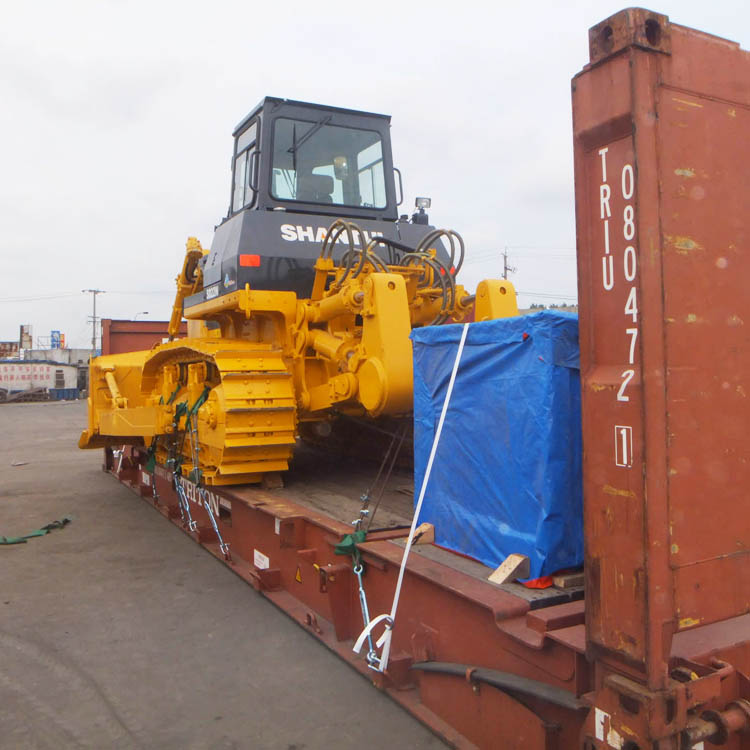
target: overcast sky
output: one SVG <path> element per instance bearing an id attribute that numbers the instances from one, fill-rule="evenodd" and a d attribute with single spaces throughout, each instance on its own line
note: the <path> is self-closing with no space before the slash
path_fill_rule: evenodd
<path id="1" fill-rule="evenodd" d="M 625 6 L 620 2 L 421 2 L 157 2 L 15 2 L 0 0 L 0 249 L 0 340 L 18 339 L 18 324 L 32 323 L 35 343 L 55 328 L 64 332 L 70 346 L 86 346 L 91 337 L 91 297 L 80 290 L 99 287 L 98 315 L 125 319 L 147 310 L 151 319 L 168 319 L 186 238 L 195 234 L 207 248 L 228 204 L 232 129 L 263 96 L 270 95 L 391 114 L 394 163 L 403 171 L 407 206 L 419 195 L 432 196 L 431 223 L 456 229 L 466 238 L 468 259 L 461 281 L 472 289 L 480 278 L 501 276 L 503 248 L 507 247 L 522 305 L 576 300 L 570 79 L 588 60 L 587 29 Z M 745 2 L 667 1 L 651 8 L 676 22 L 732 39 L 750 49 L 750 6 Z"/>

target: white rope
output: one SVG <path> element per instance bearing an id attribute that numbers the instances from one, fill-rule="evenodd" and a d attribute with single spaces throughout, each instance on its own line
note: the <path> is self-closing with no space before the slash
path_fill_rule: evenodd
<path id="1" fill-rule="evenodd" d="M 377 671 L 384 672 L 387 668 L 390 651 L 392 631 L 395 621 L 407 560 L 412 546 L 417 524 L 436 453 L 454 385 L 468 330 L 469 324 L 464 324 L 445 398 L 422 483 L 407 542 L 405 547 L 391 609 L 390 615 L 384 614 L 374 617 L 360 635 L 353 648 L 354 652 L 359 653 L 365 640 L 375 626 L 381 622 L 385 622 L 385 630 L 376 643 L 382 650 Z"/>

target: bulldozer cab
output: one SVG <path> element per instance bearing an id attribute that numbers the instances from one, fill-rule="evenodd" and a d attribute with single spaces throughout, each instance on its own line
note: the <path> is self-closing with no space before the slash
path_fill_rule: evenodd
<path id="1" fill-rule="evenodd" d="M 396 220 L 397 203 L 389 134 L 390 120 L 388 116 L 267 97 L 235 128 L 231 205 L 227 219 L 246 209 L 281 210 L 365 219 Z"/>
<path id="2" fill-rule="evenodd" d="M 311 294 L 315 262 L 329 226 L 339 217 L 355 222 L 362 231 L 354 246 L 368 245 L 375 237 L 384 237 L 412 249 L 431 230 L 424 212 L 412 222 L 397 214 L 403 191 L 399 177 L 397 189 L 390 142 L 390 116 L 282 99 L 266 96 L 234 130 L 230 205 L 227 215 L 217 227 L 209 254 L 203 262 L 203 290 L 184 301 L 186 307 L 244 288 L 294 292 L 303 299 Z M 333 254 L 337 260 L 346 249 L 341 243 Z"/>

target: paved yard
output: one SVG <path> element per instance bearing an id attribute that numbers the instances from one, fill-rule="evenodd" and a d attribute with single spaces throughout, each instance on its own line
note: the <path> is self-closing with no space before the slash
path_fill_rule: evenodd
<path id="1" fill-rule="evenodd" d="M 65 528 L 17 546 L 0 546 L 0 748 L 281 748 L 285 750 L 363 747 L 440 748 L 441 742 L 160 515 L 101 470 L 101 451 L 79 451 L 75 444 L 85 420 L 85 402 L 0 405 L 0 534 L 16 537 L 69 514 L 75 520 Z"/>

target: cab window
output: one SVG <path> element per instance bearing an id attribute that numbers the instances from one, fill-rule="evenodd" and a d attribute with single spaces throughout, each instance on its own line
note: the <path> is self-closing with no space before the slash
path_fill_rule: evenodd
<path id="1" fill-rule="evenodd" d="M 251 186 L 251 176 L 250 171 L 253 165 L 252 153 L 256 147 L 257 135 L 257 123 L 252 123 L 247 129 L 237 136 L 235 150 L 233 173 L 233 190 L 232 209 L 234 213 L 253 203 L 254 192 Z"/>
<path id="2" fill-rule="evenodd" d="M 378 132 L 329 124 L 331 117 L 327 116 L 316 122 L 278 117 L 274 124 L 271 195 L 278 200 L 288 200 L 312 203 L 383 209 L 387 204 L 381 139 Z"/>

